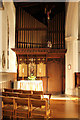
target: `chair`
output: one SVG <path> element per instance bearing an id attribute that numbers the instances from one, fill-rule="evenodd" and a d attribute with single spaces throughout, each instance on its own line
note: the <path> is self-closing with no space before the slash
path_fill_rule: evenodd
<path id="1" fill-rule="evenodd" d="M 18 97 L 18 93 L 11 92 L 7 92 L 7 96 L 12 97 Z"/>
<path id="2" fill-rule="evenodd" d="M 33 94 L 43 95 L 44 94 L 43 91 L 33 91 Z"/>
<path id="3" fill-rule="evenodd" d="M 15 105 L 16 103 L 15 112 L 15 118 L 27 118 L 28 117 L 29 119 L 29 107 L 30 109 L 29 104 L 29 98 L 15 98 Z M 28 116 L 27 117 L 27 115 L 28 115 Z"/>
<path id="4" fill-rule="evenodd" d="M 5 117 L 5 116 L 11 118 L 9 119 L 14 118 L 14 108 L 15 102 L 14 104 L 14 99 L 10 97 L 2 97 L 2 116 Z"/>
<path id="5" fill-rule="evenodd" d="M 14 90 L 12 89 L 4 88 L 4 91 L 7 92 L 12 92 Z"/>
<path id="6" fill-rule="evenodd" d="M 38 99 L 42 99 L 42 95 L 33 94 L 29 96 L 31 97 L 29 98 Z"/>
<path id="7" fill-rule="evenodd" d="M 25 98 L 29 98 L 29 95 L 28 94 L 20 93 L 22 94 L 18 94 L 18 97 Z"/>
<path id="8" fill-rule="evenodd" d="M 34 92 L 31 90 L 22 90 L 22 93 L 28 94 L 32 94 Z"/>
<path id="9" fill-rule="evenodd" d="M 8 93 L 6 92 L 2 92 L 2 96 L 8 96 Z"/>
<path id="10" fill-rule="evenodd" d="M 22 93 L 22 90 L 18 89 L 13 89 L 13 92 L 17 92 Z"/>
<path id="11" fill-rule="evenodd" d="M 36 118 L 41 117 L 39 118 L 45 117 L 43 118 L 48 118 L 50 114 L 50 108 L 49 108 L 47 100 L 34 99 L 30 99 L 30 107 L 31 105 L 30 110 L 31 114 L 31 118 Z"/>

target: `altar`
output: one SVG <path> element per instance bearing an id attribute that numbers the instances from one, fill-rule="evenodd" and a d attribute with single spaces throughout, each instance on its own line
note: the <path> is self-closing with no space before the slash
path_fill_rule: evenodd
<path id="1" fill-rule="evenodd" d="M 17 89 L 29 90 L 42 91 L 43 91 L 43 84 L 42 80 L 19 80 L 21 81 L 17 81 Z"/>

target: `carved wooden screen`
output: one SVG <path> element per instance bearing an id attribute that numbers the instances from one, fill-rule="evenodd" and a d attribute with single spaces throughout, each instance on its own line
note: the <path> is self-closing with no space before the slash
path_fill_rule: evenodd
<path id="1" fill-rule="evenodd" d="M 46 75 L 46 64 L 45 64 L 41 62 L 38 64 L 37 65 L 37 77 L 45 77 Z"/>
<path id="2" fill-rule="evenodd" d="M 27 64 L 26 63 L 23 63 L 19 64 L 19 77 L 27 77 Z"/>
<path id="3" fill-rule="evenodd" d="M 18 80 L 24 78 L 24 79 L 28 79 L 28 77 L 35 76 L 37 77 L 35 78 L 39 77 L 37 78 L 41 77 L 39 78 L 43 77 L 46 77 L 46 60 L 45 56 L 40 58 L 38 57 L 33 57 L 35 56 L 29 57 L 31 56 L 27 56 L 23 55 L 25 56 L 18 56 Z"/>

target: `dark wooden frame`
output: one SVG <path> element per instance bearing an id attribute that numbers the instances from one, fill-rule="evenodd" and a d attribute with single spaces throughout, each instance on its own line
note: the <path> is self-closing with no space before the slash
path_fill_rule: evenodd
<path id="1" fill-rule="evenodd" d="M 75 75 L 75 87 L 79 87 L 80 85 L 80 72 L 76 72 Z"/>

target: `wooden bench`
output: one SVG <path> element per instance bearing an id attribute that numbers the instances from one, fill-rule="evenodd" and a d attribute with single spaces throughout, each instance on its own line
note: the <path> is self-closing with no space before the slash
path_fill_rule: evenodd
<path id="1" fill-rule="evenodd" d="M 14 99 L 10 97 L 4 97 L 6 96 L 2 97 L 2 116 L 5 117 L 5 116 L 11 118 L 9 119 L 14 118 L 14 108 L 15 102 L 14 104 Z"/>
<path id="2" fill-rule="evenodd" d="M 43 118 L 41 117 L 48 118 L 50 114 L 50 108 L 49 108 L 47 100 L 34 99 L 30 99 L 30 106 L 31 104 L 30 110 L 31 114 L 31 118 L 36 118 L 40 117 Z"/>
<path id="3" fill-rule="evenodd" d="M 15 89 L 9 89 L 11 88 L 7 89 L 9 88 L 4 88 L 4 92 L 16 92 L 28 94 L 33 94 L 33 91 L 31 90 L 27 90 Z"/>
<path id="4" fill-rule="evenodd" d="M 30 106 L 29 102 L 29 98 L 15 98 L 15 118 L 29 118 Z M 28 115 L 28 116 L 27 117 L 27 115 Z"/>
<path id="5" fill-rule="evenodd" d="M 48 102 L 45 98 L 45 100 L 40 98 L 34 98 L 36 99 L 31 98 L 31 95 L 29 98 L 25 98 L 13 97 L 1 96 L 3 97 L 0 97 L 1 98 L 0 101 L 2 100 L 2 115 L 5 116 L 9 117 L 10 118 L 25 118 L 25 119 L 30 117 L 33 118 L 38 117 L 36 118 L 41 117 L 47 118 L 48 116 L 49 118 L 50 113 L 49 104 L 48 106 Z"/>
<path id="6" fill-rule="evenodd" d="M 44 94 L 43 91 L 33 91 L 33 94 L 42 95 Z"/>
<path id="7" fill-rule="evenodd" d="M 7 88 L 4 88 L 4 92 L 13 92 L 13 89 L 8 88 L 10 89 Z"/>

